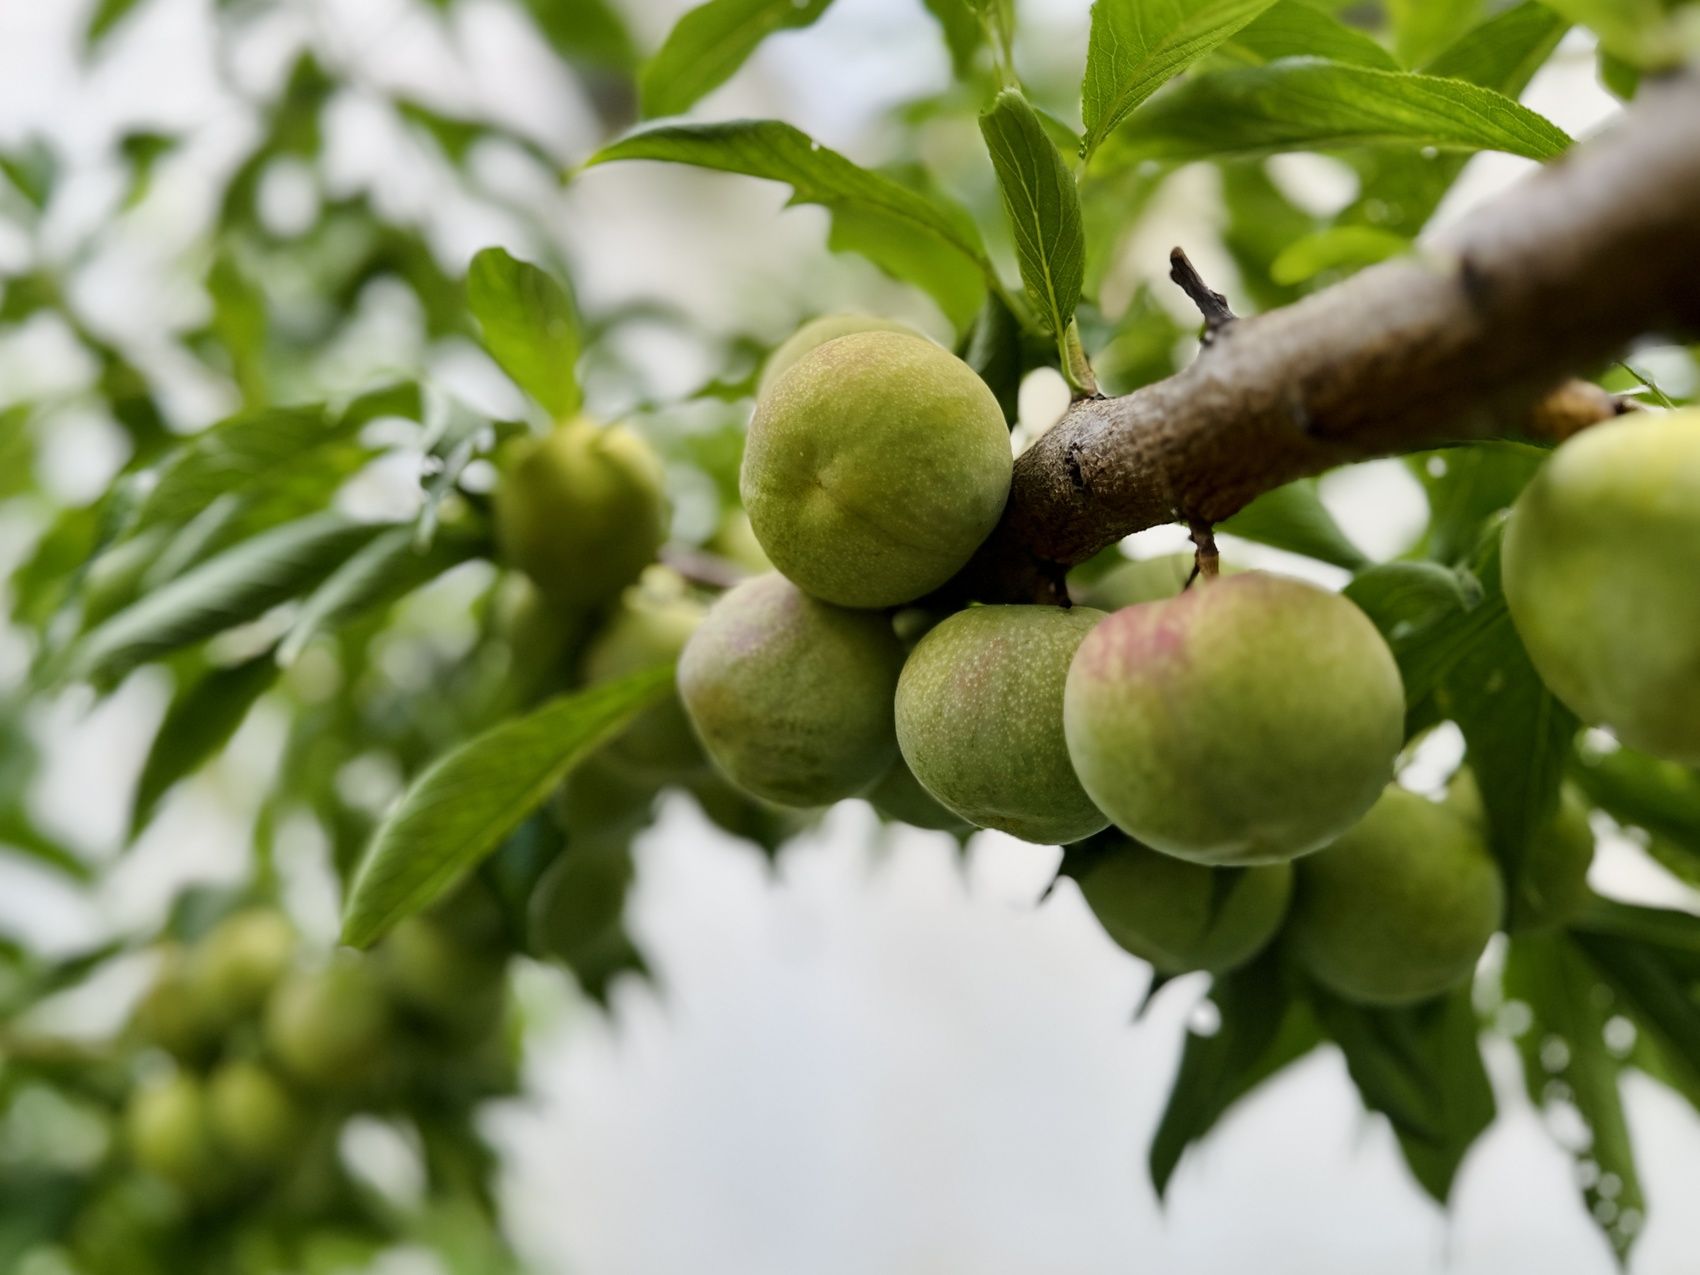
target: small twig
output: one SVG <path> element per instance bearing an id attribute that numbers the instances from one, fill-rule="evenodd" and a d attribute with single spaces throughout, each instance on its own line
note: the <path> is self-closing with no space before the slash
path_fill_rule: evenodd
<path id="1" fill-rule="evenodd" d="M 1206 324 L 1200 343 L 1209 346 L 1221 331 L 1235 321 L 1236 317 L 1224 295 L 1209 288 L 1183 249 L 1178 246 L 1172 249 L 1170 256 L 1171 269 L 1170 277 L 1181 288 L 1200 310 Z"/>
<path id="2" fill-rule="evenodd" d="M 1193 570 L 1184 587 L 1190 587 L 1201 575 L 1205 578 L 1215 578 L 1219 572 L 1220 559 L 1211 523 L 1196 519 L 1189 519 L 1189 538 L 1195 547 L 1195 560 Z"/>

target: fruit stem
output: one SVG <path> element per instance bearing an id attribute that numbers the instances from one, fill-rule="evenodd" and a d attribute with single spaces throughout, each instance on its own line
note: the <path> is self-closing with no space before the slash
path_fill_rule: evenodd
<path id="1" fill-rule="evenodd" d="M 1195 547 L 1195 561 L 1193 571 L 1185 585 L 1189 588 L 1194 581 L 1201 577 L 1208 579 L 1216 577 L 1219 573 L 1220 558 L 1211 523 L 1197 519 L 1189 519 L 1189 538 Z"/>

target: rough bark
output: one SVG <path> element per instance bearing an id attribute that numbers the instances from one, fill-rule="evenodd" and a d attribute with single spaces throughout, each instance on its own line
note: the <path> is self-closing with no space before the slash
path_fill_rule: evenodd
<path id="1" fill-rule="evenodd" d="M 987 600 L 1057 601 L 1065 569 L 1133 532 L 1166 522 L 1213 524 L 1275 486 L 1353 461 L 1501 436 L 1557 441 L 1616 409 L 1609 395 L 1569 379 L 1596 369 L 1644 333 L 1700 331 L 1700 75 L 1688 74 L 1647 86 L 1619 124 L 1423 245 L 1418 254 L 1371 268 L 1282 310 L 1219 324 L 1187 370 L 1124 396 L 1082 400 L 1017 460 L 1011 498 L 1000 526 L 956 583 L 959 591 Z"/>

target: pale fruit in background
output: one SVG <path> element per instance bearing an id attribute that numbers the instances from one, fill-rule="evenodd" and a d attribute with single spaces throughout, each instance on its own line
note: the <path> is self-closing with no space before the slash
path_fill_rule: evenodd
<path id="1" fill-rule="evenodd" d="M 990 389 L 963 361 L 928 339 L 896 332 L 864 332 L 838 338 L 814 349 L 777 381 L 759 401 L 751 423 L 740 475 L 743 502 L 756 536 L 777 569 L 811 595 L 846 607 L 887 607 L 913 600 L 943 584 L 962 567 L 995 525 L 1007 498 L 1013 466 L 1005 420 Z"/>
<path id="2" fill-rule="evenodd" d="M 622 592 L 618 606 L 586 650 L 583 668 L 587 684 L 593 685 L 676 660 L 707 610 L 677 574 L 665 568 L 650 567 L 639 583 Z M 663 780 L 687 774 L 702 766 L 704 758 L 676 693 L 642 712 L 602 752 L 607 761 L 628 767 L 639 776 Z"/>
<path id="3" fill-rule="evenodd" d="M 1313 978 L 1346 1000 L 1371 1005 L 1400 1005 L 1424 999 L 1466 982 L 1503 916 L 1504 892 L 1499 870 L 1476 829 L 1451 808 L 1391 785 L 1369 813 L 1353 828 L 1327 848 L 1298 862 L 1293 904 L 1286 926 L 1287 941 L 1299 962 Z"/>
<path id="4" fill-rule="evenodd" d="M 1609 726 L 1625 744 L 1671 760 L 1700 765 L 1700 408 L 1665 414 L 1637 413 L 1590 428 L 1560 446 L 1516 501 L 1503 541 L 1503 587 L 1514 623 L 1537 670 L 1555 695 L 1587 722 Z"/>
<path id="5" fill-rule="evenodd" d="M 1127 841 L 1117 841 L 1092 862 L 1077 878 L 1082 894 L 1108 935 L 1127 951 L 1143 959 L 1164 975 L 1178 975 L 1194 971 L 1223 972 L 1240 966 L 1264 949 L 1280 928 L 1290 900 L 1293 869 L 1288 862 L 1244 868 L 1214 868 L 1186 862 Z"/>
<path id="6" fill-rule="evenodd" d="M 1044 844 L 1065 844 L 1104 828 L 1108 822 L 1076 779 L 1063 731 L 1063 697 L 1070 664 L 1083 639 L 1105 615 L 1092 609 L 1043 606 L 980 606 L 957 612 L 930 630 L 909 654 L 898 683 L 895 705 L 897 739 L 904 759 L 922 786 L 942 804 L 974 824 Z"/>
<path id="7" fill-rule="evenodd" d="M 1151 848 L 1204 864 L 1248 864 L 1290 859 L 1325 845 L 1369 809 L 1388 780 L 1403 738 L 1404 696 L 1397 665 L 1375 626 L 1350 601 L 1310 584 L 1258 571 L 1201 581 L 1175 598 L 1128 607 L 1103 620 L 1082 643 L 1068 674 L 1064 715 L 1069 754 L 1086 792 L 1116 825 Z"/>
<path id="8" fill-rule="evenodd" d="M 350 956 L 337 959 L 322 969 L 298 972 L 279 985 L 267 1004 L 264 1025 L 266 1044 L 289 1073 L 301 1081 L 331 1089 L 352 1086 L 368 1081 L 380 1069 L 390 1032 L 390 1008 L 367 958 Z"/>
<path id="9" fill-rule="evenodd" d="M 219 1147 L 248 1168 L 269 1169 L 281 1165 L 302 1141 L 304 1113 L 281 1081 L 266 1068 L 252 1061 L 236 1061 L 224 1064 L 212 1073 L 207 1083 L 207 1108 L 211 1131 Z"/>
<path id="10" fill-rule="evenodd" d="M 1524 855 L 1520 878 L 1507 900 L 1506 928 L 1511 931 L 1549 927 L 1563 924 L 1575 916 L 1588 898 L 1588 873 L 1594 857 L 1595 843 L 1587 804 L 1575 787 L 1567 784 L 1561 789 L 1559 806 L 1552 818 L 1532 833 Z M 1488 838 L 1487 816 L 1478 783 L 1468 768 L 1459 770 L 1447 787 L 1446 804 L 1469 822 L 1485 842 Z"/>
<path id="11" fill-rule="evenodd" d="M 718 599 L 687 644 L 679 665 L 678 685 L 689 716 L 712 761 L 730 780 L 751 794 L 786 806 L 819 806 L 862 791 L 880 777 L 896 755 L 892 701 L 904 654 L 885 616 L 831 606 L 811 598 L 781 576 L 772 573 L 743 582 Z"/>
<path id="12" fill-rule="evenodd" d="M 205 1092 L 200 1082 L 186 1072 L 175 1071 L 143 1081 L 131 1094 L 124 1115 L 125 1140 L 135 1164 L 185 1191 L 197 1194 L 204 1192 L 216 1181 L 219 1170 L 219 1149 L 213 1142 Z"/>
<path id="13" fill-rule="evenodd" d="M 854 333 L 874 331 L 896 332 L 921 337 L 921 333 L 901 322 L 867 315 L 846 313 L 820 316 L 804 323 L 789 337 L 773 349 L 763 365 L 757 385 L 758 399 L 787 371 L 809 353 L 829 341 Z"/>
<path id="14" fill-rule="evenodd" d="M 1109 612 L 1144 602 L 1166 599 L 1178 595 L 1193 577 L 1195 554 L 1183 552 L 1127 561 L 1113 566 L 1090 582 L 1070 583 L 1070 593 L 1076 603 Z M 1238 574 L 1243 569 L 1223 563 L 1219 572 L 1224 575 Z"/>
<path id="15" fill-rule="evenodd" d="M 226 1025 L 257 1009 L 293 962 L 298 940 L 292 923 L 279 911 L 272 908 L 251 908 L 235 913 L 218 924 L 198 945 L 192 957 L 192 980 L 207 1021 Z"/>

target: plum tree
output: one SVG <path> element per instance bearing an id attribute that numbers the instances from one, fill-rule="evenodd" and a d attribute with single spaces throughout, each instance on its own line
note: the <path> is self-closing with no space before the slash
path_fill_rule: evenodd
<path id="1" fill-rule="evenodd" d="M 651 567 L 638 584 L 623 591 L 617 609 L 586 649 L 583 667 L 586 682 L 593 685 L 676 659 L 706 612 L 703 604 L 691 595 L 684 580 L 666 568 Z M 664 780 L 687 774 L 703 765 L 703 756 L 677 695 L 642 712 L 604 751 L 607 758 L 641 776 Z"/>
<path id="2" fill-rule="evenodd" d="M 922 787 L 946 807 L 976 825 L 1001 830 L 1030 841 L 1057 844 L 1077 840 L 1105 827 L 1108 821 L 1076 779 L 1063 730 L 1063 695 L 1071 661 L 1084 638 L 1105 615 L 1093 609 L 1034 606 L 973 606 L 950 616 L 923 636 L 905 662 L 896 690 L 895 714 L 898 743 L 905 761 Z"/>
<path id="3" fill-rule="evenodd" d="M 1127 951 L 1151 963 L 1161 974 L 1178 975 L 1199 970 L 1220 973 L 1242 965 L 1260 952 L 1277 933 L 1286 914 L 1292 887 L 1292 864 L 1280 863 L 1242 868 L 1213 868 L 1180 860 L 1119 838 L 1100 852 L 1077 877 L 1082 894 L 1108 935 Z"/>
<path id="4" fill-rule="evenodd" d="M 1403 737 L 1404 697 L 1398 669 L 1384 641 L 1369 620 L 1348 600 L 1307 583 L 1259 572 L 1203 580 L 1177 597 L 1122 609 L 1097 626 L 1082 643 L 1067 676 L 1063 719 L 1070 758 L 1086 792 L 1118 827 L 1156 850 L 1206 864 L 1244 864 L 1285 860 L 1318 848 L 1348 827 L 1371 806 L 1388 779 Z"/>
<path id="5" fill-rule="evenodd" d="M 777 569 L 815 598 L 849 607 L 886 607 L 910 601 L 938 587 L 960 569 L 994 526 L 1003 508 L 1011 482 L 1012 456 L 1005 420 L 990 389 L 964 362 L 929 340 L 900 332 L 882 331 L 847 335 L 815 348 L 778 380 L 759 401 L 751 423 L 740 475 L 742 499 L 757 538 Z"/>
<path id="6" fill-rule="evenodd" d="M 663 464 L 650 446 L 638 435 L 624 426 L 598 426 L 581 418 L 559 423 L 547 434 L 510 443 L 499 458 L 500 477 L 494 495 L 494 520 L 497 542 L 504 557 L 525 573 L 551 602 L 568 608 L 597 606 L 613 598 L 653 561 L 666 532 L 668 519 Z"/>
<path id="7" fill-rule="evenodd" d="M 687 643 L 678 668 L 678 686 L 691 721 L 715 765 L 744 791 L 782 805 L 815 806 L 858 793 L 879 778 L 894 758 L 893 696 L 904 655 L 886 617 L 819 602 L 776 573 L 744 581 L 719 599 Z"/>
<path id="8" fill-rule="evenodd" d="M 1594 857 L 1595 841 L 1589 821 L 1587 804 L 1572 784 L 1561 788 L 1558 810 L 1530 835 L 1517 878 L 1506 899 L 1506 927 L 1510 932 L 1558 926 L 1574 918 L 1588 898 L 1588 873 Z M 1467 820 L 1483 837 L 1487 837 L 1487 817 L 1479 786 L 1471 770 L 1464 768 L 1459 770 L 1447 788 L 1447 805 Z"/>
<path id="9" fill-rule="evenodd" d="M 757 398 L 761 396 L 801 359 L 826 342 L 854 333 L 874 331 L 897 332 L 919 337 L 920 333 L 907 324 L 877 316 L 851 313 L 822 315 L 803 324 L 789 337 L 774 348 L 763 364 L 757 386 Z"/>
<path id="10" fill-rule="evenodd" d="M 375 974 L 363 960 L 339 959 L 321 969 L 297 971 L 276 988 L 266 1006 L 264 1028 L 266 1044 L 291 1075 L 306 1083 L 328 1089 L 347 1089 L 367 1082 L 381 1069 L 391 1026 L 391 1009 Z"/>
<path id="11" fill-rule="evenodd" d="M 1347 1000 L 1370 1005 L 1402 1005 L 1432 996 L 1468 980 L 1487 942 L 1501 922 L 1504 899 L 1499 870 L 1472 824 L 1449 807 L 1391 785 L 1361 821 L 1327 848 L 1298 862 L 1294 898 L 1286 929 L 1288 942 L 1299 963 L 1321 984 Z"/>
<path id="12" fill-rule="evenodd" d="M 1666 414 L 1634 414 L 1588 430 L 1560 446 L 1517 499 L 1503 541 L 1503 587 L 1514 623 L 1543 681 L 1585 721 L 1611 727 L 1626 744 L 1670 760 L 1700 765 L 1700 578 L 1700 409 Z"/>

